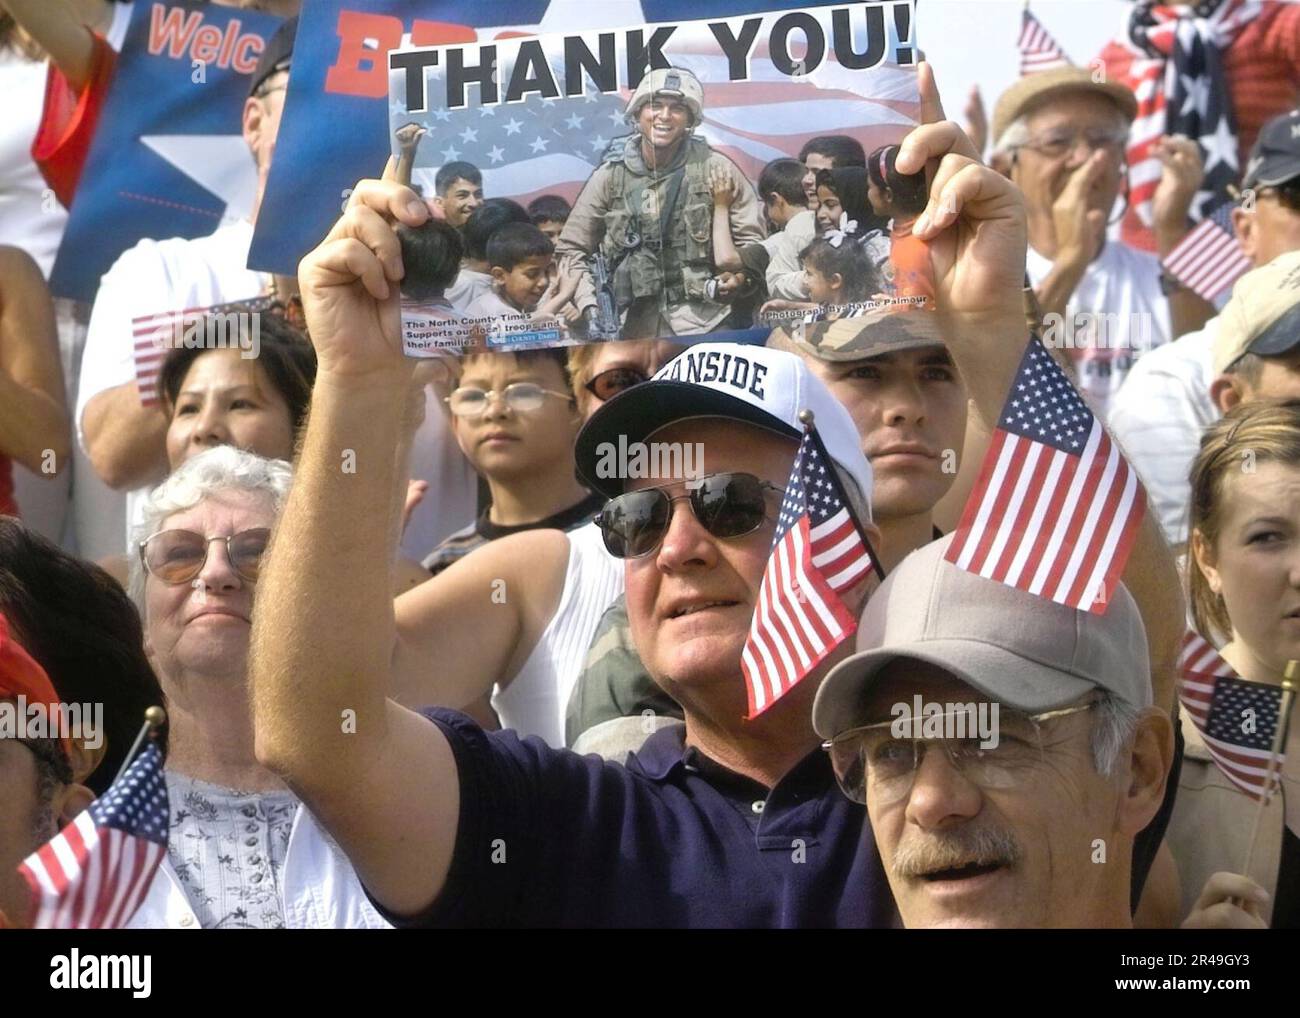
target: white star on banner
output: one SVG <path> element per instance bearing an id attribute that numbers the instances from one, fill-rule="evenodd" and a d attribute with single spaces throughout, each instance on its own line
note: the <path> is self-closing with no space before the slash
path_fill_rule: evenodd
<path id="1" fill-rule="evenodd" d="M 453 146 L 449 146 L 448 148 L 444 149 L 442 153 L 445 161 L 450 162 L 459 159 L 461 152 Z"/>
<path id="2" fill-rule="evenodd" d="M 507 135 L 518 134 L 524 124 L 512 118 L 511 120 L 504 125 Z"/>
<path id="3" fill-rule="evenodd" d="M 140 140 L 157 155 L 220 199 L 226 205 L 225 218 L 231 221 L 247 217 L 251 212 L 257 185 L 256 166 L 241 134 L 225 135 L 164 135 L 142 136 Z"/>
<path id="4" fill-rule="evenodd" d="M 1218 119 L 1218 125 L 1215 133 L 1200 136 L 1199 141 L 1206 151 L 1205 169 L 1207 173 L 1220 162 L 1235 170 L 1238 164 L 1236 145 L 1226 117 Z"/>
<path id="5" fill-rule="evenodd" d="M 581 129 L 583 122 L 583 118 L 579 116 L 575 113 L 566 120 L 567 125 L 576 130 Z"/>
<path id="6" fill-rule="evenodd" d="M 548 143 L 548 141 L 539 137 L 531 143 L 531 147 L 534 152 L 546 151 Z"/>
<path id="7" fill-rule="evenodd" d="M 477 141 L 477 130 L 468 127 L 458 135 L 465 143 L 469 143 Z"/>
<path id="8" fill-rule="evenodd" d="M 1187 94 L 1179 116 L 1186 116 L 1190 110 L 1194 110 L 1203 117 L 1206 115 L 1209 96 L 1209 87 L 1210 83 L 1208 77 L 1202 76 L 1179 75 Z"/>
<path id="9" fill-rule="evenodd" d="M 493 163 L 501 162 L 504 158 L 504 150 L 498 146 L 494 146 L 489 152 L 489 156 Z"/>

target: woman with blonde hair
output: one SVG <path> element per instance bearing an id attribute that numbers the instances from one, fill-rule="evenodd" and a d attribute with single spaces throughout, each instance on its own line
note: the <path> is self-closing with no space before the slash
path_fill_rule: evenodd
<path id="1" fill-rule="evenodd" d="M 1265 779 L 1275 727 L 1268 716 L 1280 699 L 1280 683 L 1289 661 L 1300 659 L 1300 401 L 1244 403 L 1206 430 L 1191 475 L 1189 587 L 1196 633 L 1188 636 L 1180 685 L 1186 753 L 1167 840 L 1180 869 L 1187 926 L 1293 927 L 1300 923 L 1300 735 L 1292 725 L 1283 747 L 1280 787 L 1264 808 L 1256 833 L 1257 798 L 1253 792 Z"/>

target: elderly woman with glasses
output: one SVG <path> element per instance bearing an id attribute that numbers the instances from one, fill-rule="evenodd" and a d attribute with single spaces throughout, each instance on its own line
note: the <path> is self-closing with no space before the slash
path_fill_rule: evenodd
<path id="1" fill-rule="evenodd" d="M 145 645 L 168 699 L 172 743 L 166 771 L 170 809 L 168 854 L 132 926 L 225 928 L 384 927 L 350 867 L 284 785 L 256 762 L 246 682 L 252 618 L 261 559 L 292 480 L 289 465 L 223 445 L 189 459 L 149 496 L 137 534 L 137 556 L 132 565 L 131 592 L 143 611 Z"/>

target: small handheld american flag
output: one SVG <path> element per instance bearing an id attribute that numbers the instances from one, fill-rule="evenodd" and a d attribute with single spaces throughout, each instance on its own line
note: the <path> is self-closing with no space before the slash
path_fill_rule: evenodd
<path id="1" fill-rule="evenodd" d="M 779 515 L 771 553 L 761 584 L 759 597 L 742 657 L 742 670 L 746 680 L 750 720 L 763 712 L 805 677 L 855 631 L 857 622 L 838 595 L 866 578 L 877 566 L 873 553 L 849 505 L 829 457 L 813 425 L 811 412 L 804 410 L 805 433 L 794 462 Z"/>
<path id="2" fill-rule="evenodd" d="M 1224 202 L 1217 207 L 1179 242 L 1163 260 L 1164 267 L 1181 282 L 1208 302 L 1213 302 L 1253 267 L 1252 263 L 1242 252 L 1235 236 L 1231 222 L 1232 202 Z"/>
<path id="3" fill-rule="evenodd" d="M 1178 689 L 1179 698 L 1201 735 L 1212 758 L 1227 778 L 1243 791 L 1259 800 L 1271 795 L 1276 786 L 1270 787 L 1269 770 L 1280 717 L 1283 692 L 1280 687 L 1242 680 L 1211 644 L 1198 634 L 1190 632 L 1185 637 L 1181 656 Z M 1282 769 L 1283 755 L 1280 751 L 1273 766 L 1273 775 Z"/>
<path id="4" fill-rule="evenodd" d="M 1069 606 L 1103 615 L 1138 534 L 1147 499 L 1139 479 L 1040 340 L 1031 338 L 1018 370 L 979 475 L 945 558 L 959 568 Z"/>
<path id="5" fill-rule="evenodd" d="M 1071 66 L 1069 59 L 1055 39 L 1029 10 L 1027 4 L 1022 13 L 1022 27 L 1017 43 L 1021 60 L 1020 72 L 1022 76 L 1044 71 Z"/>
<path id="6" fill-rule="evenodd" d="M 167 850 L 168 804 L 160 750 L 151 741 L 105 793 L 49 842 L 27 858 L 19 868 L 32 891 L 34 911 L 33 928 L 58 929 L 104 929 L 124 927 L 145 898 L 157 868 Z"/>

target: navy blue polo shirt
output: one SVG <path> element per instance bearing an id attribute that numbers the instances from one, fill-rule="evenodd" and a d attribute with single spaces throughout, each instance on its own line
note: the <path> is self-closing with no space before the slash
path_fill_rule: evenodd
<path id="1" fill-rule="evenodd" d="M 653 734 L 626 766 L 551 748 L 535 737 L 522 739 L 513 731 L 487 733 L 458 712 L 432 709 L 421 712 L 437 724 L 452 746 L 460 778 L 460 818 L 452 863 L 443 893 L 425 913 L 411 918 L 387 917 L 397 926 L 752 928 L 897 926 L 896 914 L 864 810 L 839 792 L 827 755 L 819 749 L 808 755 L 770 790 L 684 746 L 681 726 Z"/>

